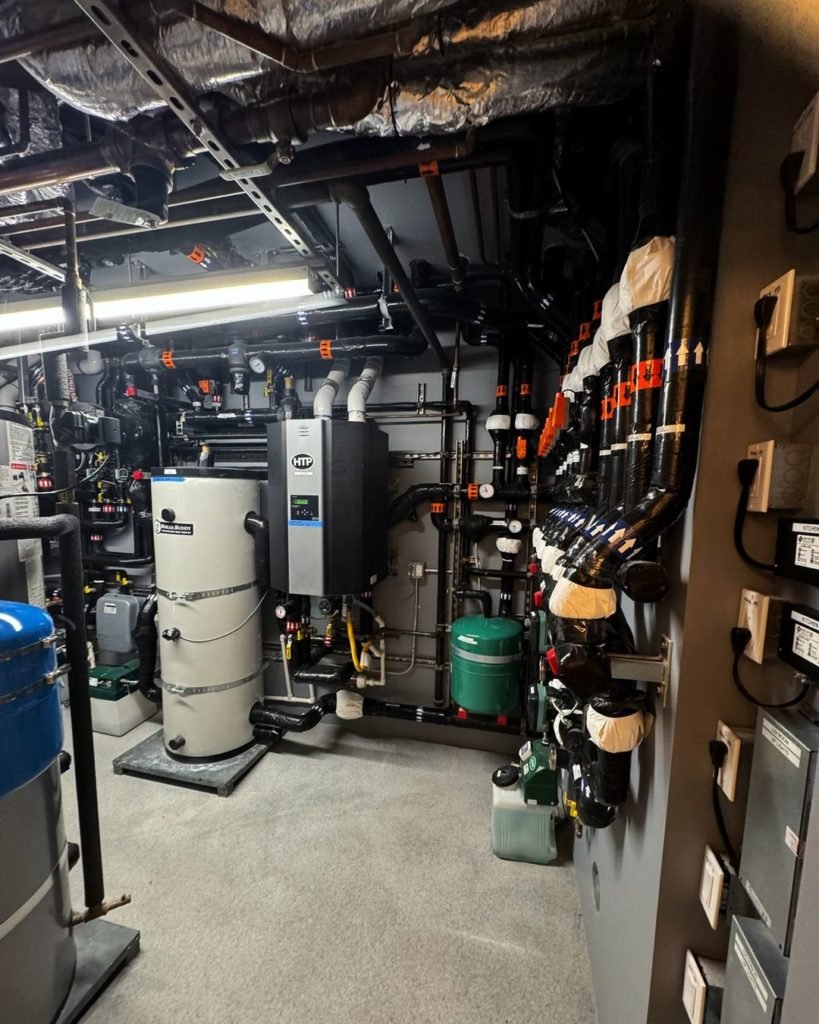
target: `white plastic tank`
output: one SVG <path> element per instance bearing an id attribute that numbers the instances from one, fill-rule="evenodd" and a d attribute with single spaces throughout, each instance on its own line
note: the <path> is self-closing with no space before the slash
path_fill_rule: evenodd
<path id="1" fill-rule="evenodd" d="M 230 756 L 254 742 L 248 712 L 262 694 L 262 590 L 254 575 L 254 538 L 243 529 L 246 513 L 259 511 L 259 482 L 250 471 L 218 468 L 180 467 L 153 471 L 151 484 L 157 583 L 165 747 L 172 756 L 182 759 L 211 760 Z"/>

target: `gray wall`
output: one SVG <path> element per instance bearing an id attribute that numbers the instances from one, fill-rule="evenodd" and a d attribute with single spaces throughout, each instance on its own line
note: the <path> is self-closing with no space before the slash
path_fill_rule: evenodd
<path id="1" fill-rule="evenodd" d="M 633 800 L 612 830 L 583 838 L 576 846 L 576 872 L 583 905 L 601 1024 L 680 1024 L 687 1020 L 680 1001 L 685 948 L 719 959 L 726 955 L 727 932 L 711 932 L 697 898 L 704 844 L 720 847 L 710 801 L 711 770 L 707 748 L 720 718 L 738 726 L 752 726 L 756 711 L 733 689 L 729 629 L 735 625 L 741 587 L 747 586 L 788 597 L 807 599 L 810 588 L 791 585 L 744 565 L 732 549 L 732 527 L 737 497 L 736 464 L 753 440 L 817 439 L 816 402 L 794 414 L 766 414 L 755 406 L 753 395 L 753 304 L 761 288 L 794 265 L 801 272 L 819 273 L 817 235 L 799 238 L 785 231 L 778 168 L 789 147 L 791 127 L 816 90 L 817 80 L 771 48 L 770 39 L 746 33 L 742 38 L 740 74 L 699 468 L 695 494 L 686 517 L 663 542 L 663 560 L 676 574 L 673 597 L 657 610 L 657 621 L 646 629 L 648 650 L 666 630 L 675 643 L 672 695 L 667 709 L 658 709 L 654 735 L 640 752 L 633 782 Z M 760 669 L 743 659 L 744 679 L 764 700 L 793 694 L 789 671 L 776 662 Z M 785 398 L 815 375 L 819 352 L 807 366 L 786 360 L 770 367 L 769 391 Z M 746 534 L 748 547 L 764 559 L 772 555 L 776 516 L 751 517 Z M 595 909 L 592 881 L 594 863 L 600 876 L 600 910 Z M 782 15 L 795 31 L 798 5 L 784 5 Z M 738 842 L 741 835 L 741 807 L 729 819 Z M 811 514 L 819 513 L 815 498 Z"/>

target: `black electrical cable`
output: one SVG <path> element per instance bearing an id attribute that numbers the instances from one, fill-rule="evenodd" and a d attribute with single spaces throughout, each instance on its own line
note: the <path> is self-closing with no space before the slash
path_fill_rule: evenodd
<path id="1" fill-rule="evenodd" d="M 742 681 L 739 672 L 739 662 L 743 652 L 751 638 L 751 632 L 747 628 L 739 627 L 733 627 L 731 631 L 731 644 L 734 655 L 732 667 L 732 678 L 737 688 L 743 696 L 755 706 L 766 709 L 785 709 L 795 706 L 805 699 L 810 690 L 810 683 L 805 682 L 796 696 L 787 701 L 779 703 L 769 703 L 761 701 L 748 690 Z"/>
<path id="2" fill-rule="evenodd" d="M 799 234 L 807 234 L 819 229 L 819 219 L 810 225 L 800 226 L 797 220 L 795 187 L 800 173 L 805 151 L 799 150 L 789 154 L 782 163 L 780 167 L 780 177 L 784 192 L 784 206 L 786 227 L 792 232 Z"/>
<path id="3" fill-rule="evenodd" d="M 757 404 L 768 412 L 781 412 L 788 411 L 801 405 L 819 391 L 819 378 L 815 381 L 801 394 L 786 402 L 774 405 L 768 402 L 765 395 L 767 356 L 767 333 L 778 298 L 773 295 L 764 295 L 754 305 L 754 317 L 757 329 L 757 340 L 755 358 L 755 396 Z"/>
<path id="4" fill-rule="evenodd" d="M 723 813 L 720 798 L 719 773 L 729 749 L 726 744 L 719 740 L 711 740 L 709 744 L 709 753 L 713 768 L 712 785 L 712 801 L 715 818 L 720 835 L 731 864 L 736 872 L 739 867 L 739 855 L 729 835 Z"/>
<path id="5" fill-rule="evenodd" d="M 735 549 L 742 560 L 753 567 L 766 571 L 774 571 L 776 567 L 774 563 L 765 563 L 754 558 L 745 549 L 743 537 L 744 526 L 748 508 L 749 497 L 758 468 L 760 462 L 755 459 L 742 459 L 737 466 L 738 477 L 741 487 L 734 524 L 733 535 Z"/>

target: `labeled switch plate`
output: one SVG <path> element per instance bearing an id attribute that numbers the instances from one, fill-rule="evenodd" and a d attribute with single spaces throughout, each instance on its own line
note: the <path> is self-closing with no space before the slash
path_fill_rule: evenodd
<path id="1" fill-rule="evenodd" d="M 755 737 L 755 730 L 733 727 L 719 720 L 717 728 L 717 739 L 726 745 L 728 752 L 718 773 L 717 782 L 729 801 L 734 802 L 737 795 L 738 783 L 742 778 L 745 783 L 745 790 L 750 774 L 750 753 Z"/>
<path id="2" fill-rule="evenodd" d="M 759 463 L 753 484 L 749 493 L 748 512 L 766 512 L 770 509 L 791 509 L 800 508 L 804 502 L 809 481 L 812 447 L 809 443 L 780 444 L 772 439 L 748 445 L 747 458 L 756 459 Z"/>
<path id="3" fill-rule="evenodd" d="M 682 1000 L 686 1013 L 691 1024 L 718 1024 L 721 1012 L 725 979 L 725 963 L 710 960 L 696 956 L 691 950 L 686 950 L 686 956 Z"/>
<path id="4" fill-rule="evenodd" d="M 819 275 L 798 275 L 795 269 L 791 269 L 761 290 L 760 297 L 772 295 L 777 299 L 770 322 L 765 331 L 766 345 L 766 355 L 812 346 L 819 344 Z"/>
<path id="5" fill-rule="evenodd" d="M 724 903 L 724 891 L 726 883 L 726 876 L 723 864 L 719 857 L 710 846 L 706 846 L 704 856 L 699 895 L 701 904 L 712 929 L 716 930 L 719 922 L 720 913 Z"/>
<path id="6" fill-rule="evenodd" d="M 751 637 L 742 654 L 757 664 L 762 664 L 765 660 L 776 656 L 778 647 L 782 599 L 747 588 L 742 589 L 737 625 L 741 628 L 749 629 Z"/>
<path id="7" fill-rule="evenodd" d="M 819 157 L 819 91 L 817 93 L 795 123 L 792 136 L 791 147 L 791 152 L 803 152 L 803 156 L 799 174 L 796 181 L 794 191 L 798 193 L 811 183 L 816 187 L 817 164 Z"/>

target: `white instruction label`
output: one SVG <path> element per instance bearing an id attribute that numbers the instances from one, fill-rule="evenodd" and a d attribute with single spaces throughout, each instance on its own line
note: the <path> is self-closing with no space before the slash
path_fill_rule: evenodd
<path id="1" fill-rule="evenodd" d="M 746 879 L 742 879 L 742 883 L 746 891 L 757 911 L 767 927 L 770 927 L 772 922 L 770 917 L 750 882 Z"/>
<path id="2" fill-rule="evenodd" d="M 794 633 L 792 649 L 795 654 L 814 665 L 819 666 L 819 621 L 792 610 L 791 617 L 797 623 L 794 628 Z"/>
<path id="3" fill-rule="evenodd" d="M 795 856 L 799 856 L 800 843 L 798 835 L 788 826 L 786 826 L 785 833 L 785 844 Z"/>
<path id="4" fill-rule="evenodd" d="M 802 752 L 798 745 L 794 742 L 770 720 L 766 718 L 762 725 L 762 735 L 796 767 L 800 767 Z"/>
<path id="5" fill-rule="evenodd" d="M 800 533 L 796 540 L 795 565 L 812 569 L 819 569 L 819 533 L 815 534 Z M 815 529 L 819 530 L 819 526 Z"/>
<path id="6" fill-rule="evenodd" d="M 769 993 L 762 978 L 754 965 L 751 954 L 737 934 L 734 943 L 735 953 L 751 985 L 753 991 L 763 1011 L 767 1012 L 769 997 Z"/>
<path id="7" fill-rule="evenodd" d="M 8 493 L 15 496 L 4 501 L 0 514 L 13 518 L 29 518 L 37 516 L 39 511 L 36 493 L 36 470 L 32 434 L 29 429 L 21 425 L 8 422 L 6 426 L 9 457 L 9 465 L 7 470 L 4 466 L 0 482 L 2 493 Z M 18 540 L 18 555 L 20 562 L 39 556 L 41 546 L 40 540 L 28 538 Z"/>
<path id="8" fill-rule="evenodd" d="M 41 558 L 37 557 L 28 559 L 25 563 L 26 577 L 28 600 L 29 603 L 38 607 L 45 608 L 46 604 L 44 579 L 43 575 Z"/>

